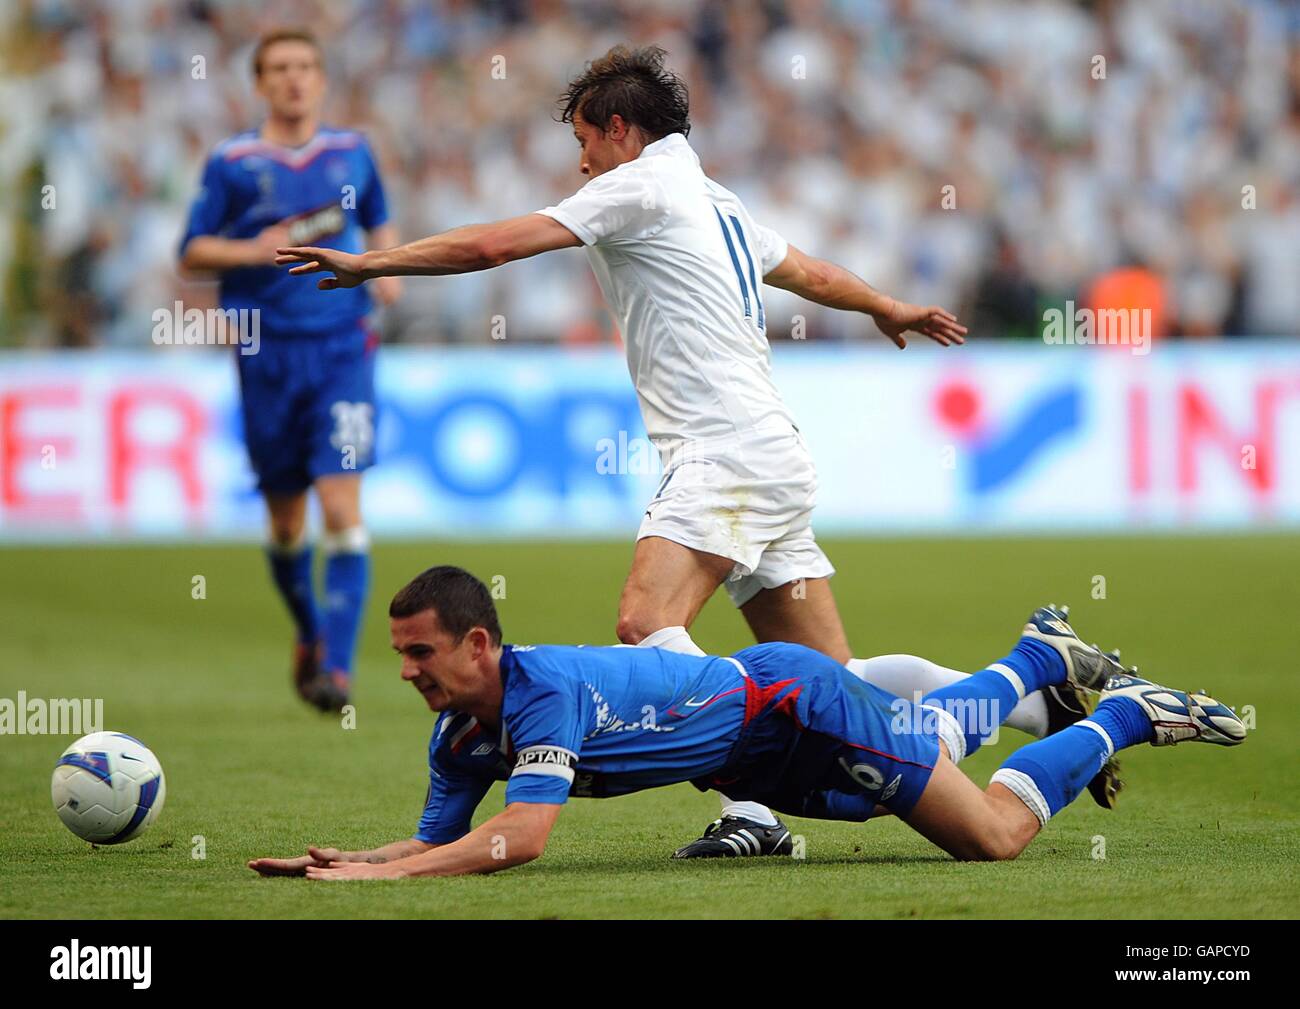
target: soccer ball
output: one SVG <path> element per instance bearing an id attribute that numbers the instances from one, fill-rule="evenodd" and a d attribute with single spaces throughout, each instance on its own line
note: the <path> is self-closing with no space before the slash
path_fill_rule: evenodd
<path id="1" fill-rule="evenodd" d="M 165 800 L 165 781 L 163 771 L 157 757 L 138 740 L 126 734 L 114 732 L 97 732 L 81 738 L 66 749 L 57 763 L 52 776 L 51 795 L 56 812 L 62 821 L 74 834 L 96 845 L 108 845 L 126 842 L 140 835 L 157 819 Z"/>

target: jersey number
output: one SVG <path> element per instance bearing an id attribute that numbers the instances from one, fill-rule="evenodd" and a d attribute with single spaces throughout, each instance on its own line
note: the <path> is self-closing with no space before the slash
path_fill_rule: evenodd
<path id="1" fill-rule="evenodd" d="M 744 315 L 748 320 L 753 318 L 750 297 L 750 287 L 753 289 L 754 301 L 757 306 L 757 320 L 760 330 L 765 328 L 764 310 L 759 292 L 759 287 L 753 261 L 738 218 L 734 215 L 727 215 L 731 225 L 729 229 L 720 212 L 714 207 L 715 212 L 737 277 L 744 307 Z M 747 286 L 746 277 L 737 250 L 737 243 L 747 265 L 749 282 Z"/>

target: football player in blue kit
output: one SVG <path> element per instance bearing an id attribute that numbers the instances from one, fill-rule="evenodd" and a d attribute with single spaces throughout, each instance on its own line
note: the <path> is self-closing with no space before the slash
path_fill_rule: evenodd
<path id="1" fill-rule="evenodd" d="M 1233 711 L 1209 696 L 1162 687 L 1121 668 L 1111 656 L 1081 642 L 1059 609 L 1036 609 L 1009 655 L 915 703 L 860 680 L 835 660 L 802 644 L 762 643 L 725 657 L 695 656 L 656 648 L 507 645 L 487 586 L 458 567 L 429 568 L 396 594 L 390 606 L 392 645 L 402 658 L 402 675 L 440 715 L 429 748 L 430 785 L 416 835 L 364 852 L 314 848 L 298 858 L 256 858 L 247 865 L 265 875 L 299 875 L 328 880 L 494 872 L 538 858 L 568 796 L 606 797 L 687 781 L 799 816 L 857 821 L 890 812 L 957 859 L 987 860 L 1016 858 L 1050 818 L 1080 794 L 1105 760 L 1120 749 L 1146 742 L 1161 746 L 1191 739 L 1228 746 L 1243 742 L 1246 730 Z M 1101 700 L 1089 717 L 1014 752 L 982 790 L 955 766 L 995 734 L 1001 720 L 1027 692 L 1051 685 L 1099 691 Z M 506 781 L 505 810 L 471 830 L 471 816 L 495 781 Z"/>
<path id="2" fill-rule="evenodd" d="M 374 462 L 376 336 L 366 327 L 372 297 L 360 288 L 337 295 L 324 295 L 310 279 L 291 276 L 274 266 L 276 246 L 307 242 L 351 252 L 397 244 L 377 167 L 365 138 L 357 132 L 323 126 L 320 121 L 326 82 L 322 51 L 310 32 L 283 28 L 262 36 L 252 57 L 256 86 L 268 109 L 263 125 L 220 142 L 209 156 L 179 251 L 183 268 L 219 274 L 221 309 L 257 311 L 260 339 L 238 355 L 244 438 L 270 516 L 269 560 L 273 579 L 296 624 L 292 677 L 300 695 L 323 710 L 337 710 L 347 703 L 352 666 L 369 582 L 368 536 L 360 512 L 361 473 Z M 313 579 L 313 552 L 306 538 L 307 495 L 315 488 L 324 526 L 324 607 L 319 611 Z M 399 282 L 392 278 L 373 292 L 382 305 L 395 300 Z"/>

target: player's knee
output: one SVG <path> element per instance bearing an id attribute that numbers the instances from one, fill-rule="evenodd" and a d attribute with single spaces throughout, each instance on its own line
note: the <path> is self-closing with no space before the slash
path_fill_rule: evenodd
<path id="1" fill-rule="evenodd" d="M 1019 842 L 1011 830 L 998 825 L 983 831 L 971 842 L 968 852 L 962 854 L 966 860 L 989 861 L 1015 860 L 1024 848 L 1024 844 Z"/>
<path id="2" fill-rule="evenodd" d="M 322 501 L 322 521 L 327 533 L 338 533 L 361 526 L 361 517 L 359 508 L 349 503 L 326 504 Z"/>
<path id="3" fill-rule="evenodd" d="M 305 524 L 301 517 L 285 517 L 281 518 L 273 517 L 269 525 L 269 538 L 272 545 L 282 549 L 299 546 L 303 538 L 305 529 Z"/>
<path id="4" fill-rule="evenodd" d="M 656 628 L 649 628 L 636 611 L 620 612 L 616 627 L 617 638 L 622 644 L 633 645 L 638 644 L 652 633 Z"/>
<path id="5" fill-rule="evenodd" d="M 634 595 L 625 594 L 621 601 L 616 629 L 618 640 L 624 644 L 636 645 L 664 627 L 681 621 L 670 621 L 653 607 L 645 604 Z"/>
<path id="6" fill-rule="evenodd" d="M 362 524 L 359 479 L 345 476 L 330 476 L 319 479 L 314 486 L 320 506 L 322 522 L 327 532 L 335 533 L 347 530 Z"/>

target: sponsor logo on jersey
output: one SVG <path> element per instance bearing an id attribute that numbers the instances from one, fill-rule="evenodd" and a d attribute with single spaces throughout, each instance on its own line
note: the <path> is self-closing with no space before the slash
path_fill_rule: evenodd
<path id="1" fill-rule="evenodd" d="M 291 245 L 298 246 L 313 244 L 323 238 L 343 232 L 345 225 L 344 213 L 340 205 L 332 203 L 299 216 L 289 223 L 289 240 Z"/>
<path id="2" fill-rule="evenodd" d="M 629 721 L 616 714 L 594 685 L 584 681 L 595 705 L 595 729 L 587 735 L 588 739 L 598 735 L 634 731 L 671 732 L 676 730 L 674 726 L 658 725 L 655 708 L 649 705 L 643 706 L 640 718 Z"/>

